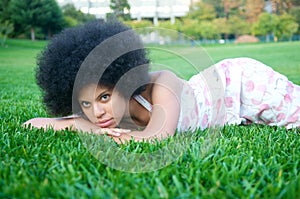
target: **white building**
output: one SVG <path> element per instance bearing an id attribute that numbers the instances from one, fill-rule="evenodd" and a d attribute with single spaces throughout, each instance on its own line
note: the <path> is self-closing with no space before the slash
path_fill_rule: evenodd
<path id="1" fill-rule="evenodd" d="M 181 17 L 186 15 L 189 10 L 189 5 L 195 0 L 127 0 L 131 8 L 130 10 L 131 18 L 134 19 L 140 20 L 144 18 L 153 19 L 154 23 L 156 23 L 158 19 L 170 19 L 173 23 L 176 17 Z M 97 18 L 106 18 L 106 13 L 110 13 L 112 12 L 109 6 L 110 4 L 110 0 L 57 0 L 58 4 L 62 6 L 68 3 L 72 3 L 75 7 L 85 13 L 95 14 Z"/>

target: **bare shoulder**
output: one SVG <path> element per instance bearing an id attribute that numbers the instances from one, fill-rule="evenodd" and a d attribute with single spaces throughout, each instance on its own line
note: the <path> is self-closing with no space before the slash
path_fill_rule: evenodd
<path id="1" fill-rule="evenodd" d="M 152 83 L 157 83 L 155 82 L 163 80 L 165 79 L 168 80 L 166 79 L 172 80 L 176 80 L 180 81 L 181 79 L 176 76 L 176 74 L 170 71 L 166 70 L 163 70 L 159 71 L 155 71 L 150 73 L 150 78 L 151 76 Z"/>
<path id="2" fill-rule="evenodd" d="M 172 71 L 162 70 L 164 71 L 159 71 L 151 73 L 151 77 L 152 85 L 150 88 L 150 98 L 153 103 L 160 103 L 163 101 L 167 101 L 171 99 L 169 98 L 179 98 L 180 95 L 183 87 L 183 83 L 182 79 L 178 78 L 175 73 L 171 72 Z"/>

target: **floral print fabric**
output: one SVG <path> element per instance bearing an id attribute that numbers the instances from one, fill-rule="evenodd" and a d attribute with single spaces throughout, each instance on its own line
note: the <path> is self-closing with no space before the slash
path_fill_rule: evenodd
<path id="1" fill-rule="evenodd" d="M 197 128 L 204 129 L 216 124 L 247 124 L 254 123 L 280 126 L 284 126 L 288 128 L 300 127 L 300 86 L 296 85 L 291 82 L 283 75 L 275 71 L 271 68 L 260 62 L 249 58 L 237 58 L 233 59 L 226 59 L 219 62 L 212 67 L 211 73 L 217 73 L 216 81 L 209 82 L 209 79 L 205 75 L 209 73 L 202 72 L 193 76 L 187 83 L 186 87 L 182 94 L 181 107 L 181 112 L 177 128 L 181 131 L 185 131 L 189 129 L 193 130 Z M 222 86 L 218 86 L 219 92 L 212 91 L 213 84 Z M 219 95 L 215 100 L 214 95 Z"/>

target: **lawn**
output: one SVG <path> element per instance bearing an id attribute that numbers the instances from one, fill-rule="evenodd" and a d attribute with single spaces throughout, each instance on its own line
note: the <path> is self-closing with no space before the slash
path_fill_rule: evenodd
<path id="1" fill-rule="evenodd" d="M 84 141 L 84 136 L 74 132 L 64 131 L 59 132 L 23 129 L 20 124 L 33 117 L 41 117 L 48 116 L 41 102 L 41 95 L 34 79 L 35 58 L 46 43 L 15 40 L 9 40 L 6 48 L 0 48 L 0 126 L 1 130 L 0 139 L 0 198 L 7 198 L 300 198 L 300 135 L 297 129 L 288 131 L 282 128 L 255 125 L 247 126 L 227 126 L 218 131 L 209 130 L 188 133 L 183 136 L 176 136 L 158 143 L 151 144 L 143 143 L 129 143 L 121 146 L 117 146 L 109 142 L 104 143 L 102 137 L 87 137 L 96 143 L 93 149 L 89 148 Z M 300 84 L 300 42 L 287 43 L 258 44 L 244 45 L 225 45 L 205 46 L 205 48 L 184 46 L 149 46 L 151 59 L 153 64 L 153 71 L 157 67 L 170 69 L 187 79 L 194 73 L 223 58 L 245 56 L 255 58 L 271 66 L 276 70 L 288 76 L 290 80 Z M 142 157 L 138 160 L 126 159 L 125 152 L 131 154 L 143 154 L 158 151 L 166 146 L 175 147 L 171 161 L 160 169 L 146 172 L 124 172 L 120 166 L 126 165 L 127 171 L 131 168 L 141 171 L 148 168 L 159 168 L 163 163 L 154 161 L 150 158 Z M 107 150 L 105 155 L 114 161 L 115 169 L 103 163 L 102 153 L 94 155 L 104 144 Z M 122 151 L 121 155 L 111 152 L 116 148 Z"/>

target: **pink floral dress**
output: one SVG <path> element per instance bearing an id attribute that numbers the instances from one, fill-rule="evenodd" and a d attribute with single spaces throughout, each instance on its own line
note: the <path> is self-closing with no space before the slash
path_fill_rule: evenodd
<path id="1" fill-rule="evenodd" d="M 235 124 L 247 124 L 254 123 L 281 126 L 288 128 L 300 127 L 300 86 L 296 85 L 289 81 L 286 77 L 260 62 L 249 58 L 236 58 L 234 59 L 227 59 L 220 62 L 200 73 L 193 76 L 189 81 L 185 82 L 185 88 L 182 93 L 181 100 L 181 112 L 177 129 L 180 131 L 193 130 L 198 128 L 204 129 L 214 125 Z"/>

